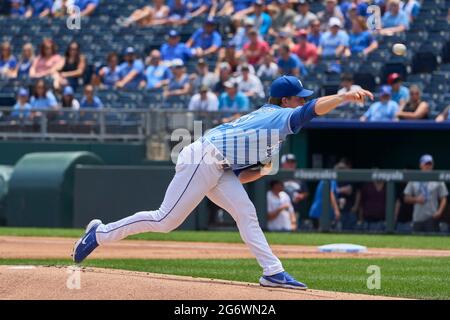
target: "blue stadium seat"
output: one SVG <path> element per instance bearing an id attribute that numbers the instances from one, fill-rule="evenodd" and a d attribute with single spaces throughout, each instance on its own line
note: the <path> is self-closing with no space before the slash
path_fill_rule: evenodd
<path id="1" fill-rule="evenodd" d="M 437 67 L 438 64 L 437 61 L 436 55 L 432 52 L 417 52 L 413 58 L 412 65 L 412 72 L 415 73 L 430 73 L 434 71 Z"/>
<path id="2" fill-rule="evenodd" d="M 431 74 L 421 73 L 419 74 L 411 74 L 407 76 L 406 80 L 410 83 L 412 84 L 413 83 L 421 86 L 422 89 L 428 85 L 430 83 L 431 79 Z"/>
<path id="3" fill-rule="evenodd" d="M 397 62 L 394 62 L 390 63 L 386 63 L 383 68 L 383 70 L 381 74 L 381 83 L 385 83 L 389 74 L 394 73 L 399 73 L 402 77 L 402 79 L 406 79 L 407 75 L 407 69 L 405 64 L 403 63 Z"/>
<path id="4" fill-rule="evenodd" d="M 365 89 L 374 92 L 376 87 L 377 83 L 376 79 L 373 74 L 369 73 L 368 73 L 359 72 L 354 75 L 354 83 L 359 85 Z"/>

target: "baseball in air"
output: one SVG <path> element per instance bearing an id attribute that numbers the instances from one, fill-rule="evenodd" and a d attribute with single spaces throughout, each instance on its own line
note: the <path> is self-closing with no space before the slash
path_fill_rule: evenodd
<path id="1" fill-rule="evenodd" d="M 400 43 L 395 43 L 397 44 L 394 44 L 392 49 L 394 53 L 395 54 L 399 56 L 404 56 L 406 53 L 407 48 L 406 47 L 404 44 Z"/>

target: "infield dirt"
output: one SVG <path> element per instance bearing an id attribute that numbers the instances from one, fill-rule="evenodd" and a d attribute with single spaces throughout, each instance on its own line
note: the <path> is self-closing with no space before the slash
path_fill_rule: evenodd
<path id="1" fill-rule="evenodd" d="M 114 259 L 112 258 L 137 259 L 187 259 L 191 258 L 200 259 L 225 259 L 254 258 L 245 244 L 233 243 L 215 243 L 193 242 L 127 240 L 100 247 L 92 254 L 90 258 Z M 52 259 L 69 258 L 76 239 L 68 238 L 17 237 L 0 236 L 0 257 L 8 259 Z M 281 258 L 372 258 L 417 257 L 450 257 L 450 250 L 406 249 L 382 248 L 368 248 L 367 253 L 328 253 L 318 252 L 317 247 L 311 246 L 285 245 L 270 245 L 275 254 Z"/>

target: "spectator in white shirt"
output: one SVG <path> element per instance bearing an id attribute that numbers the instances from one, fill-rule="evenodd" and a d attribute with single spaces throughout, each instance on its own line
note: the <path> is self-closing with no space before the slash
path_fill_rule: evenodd
<path id="1" fill-rule="evenodd" d="M 267 227 L 268 231 L 294 231 L 297 227 L 296 217 L 294 211 L 291 200 L 288 194 L 284 191 L 284 187 L 283 182 L 278 180 L 270 181 L 270 189 L 267 193 L 267 212 L 268 210 L 267 219 L 268 220 Z"/>
<path id="2" fill-rule="evenodd" d="M 257 72 L 257 76 L 260 78 L 264 78 L 275 79 L 278 75 L 278 67 L 277 63 L 274 62 L 274 58 L 272 54 L 268 54 L 263 58 L 263 63 L 259 68 Z"/>
<path id="3" fill-rule="evenodd" d="M 255 75 L 250 73 L 250 67 L 246 64 L 242 64 L 241 71 L 242 75 L 237 78 L 238 87 L 239 91 L 243 92 L 247 97 L 252 98 L 252 97 L 264 99 L 265 95 L 264 90 L 260 79 Z"/>
<path id="4" fill-rule="evenodd" d="M 195 94 L 190 100 L 188 109 L 191 111 L 218 111 L 219 101 L 216 95 L 212 92 L 211 92 L 207 86 L 203 85 L 200 89 L 199 93 Z"/>
<path id="5" fill-rule="evenodd" d="M 350 74 L 343 74 L 341 77 L 341 87 L 338 91 L 337 94 L 343 94 L 349 92 L 357 91 L 362 89 L 359 85 L 355 85 L 353 81 L 353 76 Z M 358 103 L 360 104 L 353 104 L 358 106 L 363 107 L 363 103 Z M 349 103 L 345 103 L 340 106 L 346 105 L 350 105 Z"/>
<path id="6" fill-rule="evenodd" d="M 307 29 L 310 25 L 310 24 L 313 20 L 318 19 L 316 15 L 310 11 L 310 6 L 307 0 L 299 0 L 297 10 L 298 13 L 294 19 L 293 24 L 294 25 L 289 27 L 291 31 L 296 31 L 300 29 Z"/>

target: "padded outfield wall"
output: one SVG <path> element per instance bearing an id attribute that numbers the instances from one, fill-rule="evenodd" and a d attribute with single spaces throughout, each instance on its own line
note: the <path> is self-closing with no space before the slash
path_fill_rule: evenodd
<path id="1" fill-rule="evenodd" d="M 20 158 L 26 154 L 34 152 L 63 152 L 86 151 L 94 153 L 104 160 L 105 164 L 112 165 L 141 165 L 145 159 L 146 153 L 146 147 L 144 142 L 85 142 L 63 141 L 18 141 L 10 140 L 8 141 L 0 141 L 0 165 L 15 165 Z"/>

